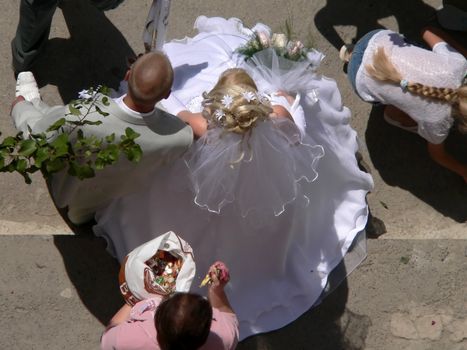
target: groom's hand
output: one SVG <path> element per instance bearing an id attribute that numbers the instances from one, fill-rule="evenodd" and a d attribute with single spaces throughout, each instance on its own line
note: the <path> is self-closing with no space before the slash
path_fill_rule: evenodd
<path id="1" fill-rule="evenodd" d="M 16 104 L 22 101 L 25 101 L 25 98 L 23 96 L 20 96 L 16 97 L 13 101 L 11 105 L 10 113 L 10 115 L 13 109 Z"/>

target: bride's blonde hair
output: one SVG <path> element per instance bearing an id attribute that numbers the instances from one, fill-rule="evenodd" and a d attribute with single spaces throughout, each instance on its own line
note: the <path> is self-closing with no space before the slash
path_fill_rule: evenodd
<path id="1" fill-rule="evenodd" d="M 427 86 L 420 83 L 407 81 L 403 79 L 401 74 L 389 59 L 382 47 L 379 47 L 373 56 L 373 64 L 364 66 L 370 76 L 377 80 L 397 84 L 411 93 L 417 95 L 430 99 L 437 100 L 442 102 L 451 104 L 454 108 L 453 116 L 457 119 L 459 131 L 467 134 L 467 85 L 463 85 L 457 89 L 449 88 Z"/>
<path id="2" fill-rule="evenodd" d="M 257 94 L 257 87 L 255 83 L 245 70 L 238 68 L 233 68 L 223 72 L 218 81 L 212 90 L 203 94 L 204 99 L 203 104 L 205 107 L 203 114 L 208 120 L 210 124 L 221 126 L 227 131 L 240 134 L 244 134 L 250 130 L 260 121 L 266 120 L 272 112 L 270 102 Z"/>

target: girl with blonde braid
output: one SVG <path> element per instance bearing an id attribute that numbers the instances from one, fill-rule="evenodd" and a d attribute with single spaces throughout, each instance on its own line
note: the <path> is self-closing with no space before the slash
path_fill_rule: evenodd
<path id="1" fill-rule="evenodd" d="M 463 164 L 446 152 L 444 141 L 455 121 L 460 131 L 467 132 L 467 87 L 464 82 L 467 72 L 467 60 L 443 40 L 444 34 L 439 30 L 425 29 L 422 33 L 424 39 L 432 49 L 432 51 L 411 45 L 400 34 L 387 30 L 377 30 L 369 33 L 359 40 L 352 50 L 347 47 L 342 47 L 340 57 L 348 63 L 348 77 L 355 91 L 364 101 L 385 104 L 384 119 L 390 124 L 411 132 L 417 133 L 428 141 L 427 146 L 430 155 L 434 161 L 459 175 L 467 182 L 467 165 Z"/>

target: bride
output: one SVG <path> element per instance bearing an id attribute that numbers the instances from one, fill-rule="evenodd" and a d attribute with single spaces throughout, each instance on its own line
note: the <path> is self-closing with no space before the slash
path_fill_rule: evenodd
<path id="1" fill-rule="evenodd" d="M 135 247 L 169 230 L 173 230 L 193 246 L 198 274 L 192 286 L 192 292 L 204 293 L 198 286 L 210 263 L 215 260 L 224 260 L 230 267 L 232 279 L 227 293 L 239 319 L 241 339 L 254 334 L 279 328 L 293 321 L 312 306 L 324 290 L 329 274 L 344 257 L 357 236 L 363 232 L 368 216 L 365 197 L 373 184 L 370 176 L 359 170 L 355 157 L 358 145 L 355 132 L 349 125 L 350 111 L 342 105 L 339 92 L 334 81 L 314 73 L 322 57 L 318 51 L 312 51 L 304 62 L 293 62 L 278 56 L 273 49 L 257 52 L 247 62 L 237 49 L 247 44 L 255 31 L 270 31 L 267 26 L 260 24 L 251 29 L 244 27 L 239 19 L 208 18 L 203 16 L 197 19 L 195 27 L 200 33 L 194 37 L 166 43 L 163 48 L 174 66 L 175 78 L 171 96 L 163 104 L 166 109 L 190 124 L 198 138 L 184 157 L 174 165 L 152 175 L 152 182 L 144 185 L 140 191 L 119 199 L 97 213 L 95 233 L 108 241 L 108 248 L 120 261 Z M 355 268 L 365 256 L 364 247 L 357 246 L 358 258 L 349 269 Z"/>

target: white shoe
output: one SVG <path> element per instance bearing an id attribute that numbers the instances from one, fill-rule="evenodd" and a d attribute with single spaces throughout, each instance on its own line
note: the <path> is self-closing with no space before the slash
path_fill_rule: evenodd
<path id="1" fill-rule="evenodd" d="M 15 96 L 23 96 L 26 100 L 30 102 L 35 99 L 39 99 L 41 98 L 39 90 L 36 81 L 32 72 L 26 71 L 28 72 L 22 72 L 18 74 L 16 85 L 16 89 Z"/>
<path id="2" fill-rule="evenodd" d="M 343 45 L 340 50 L 339 52 L 339 56 L 340 60 L 347 63 L 350 61 L 351 55 L 351 45 Z"/>

